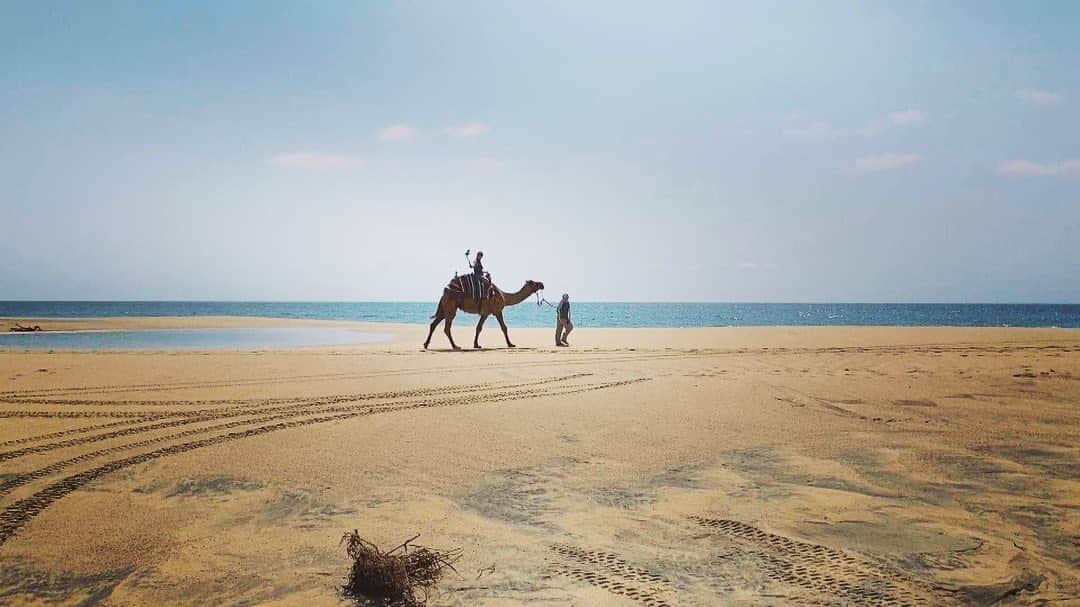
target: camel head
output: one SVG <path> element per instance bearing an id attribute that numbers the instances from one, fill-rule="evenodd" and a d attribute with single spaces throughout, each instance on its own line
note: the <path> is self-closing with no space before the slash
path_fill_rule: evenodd
<path id="1" fill-rule="evenodd" d="M 525 288 L 531 292 L 535 292 L 540 291 L 544 289 L 544 283 L 531 280 L 527 280 L 525 284 Z"/>

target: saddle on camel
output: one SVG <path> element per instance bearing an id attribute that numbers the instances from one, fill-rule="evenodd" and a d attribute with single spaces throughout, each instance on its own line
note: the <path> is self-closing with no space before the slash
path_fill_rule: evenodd
<path id="1" fill-rule="evenodd" d="M 493 296 L 494 292 L 491 286 L 490 276 L 486 275 L 482 278 L 472 274 L 462 276 L 454 276 L 447 285 L 446 290 L 450 293 L 462 299 L 471 299 L 476 300 L 489 299 Z"/>

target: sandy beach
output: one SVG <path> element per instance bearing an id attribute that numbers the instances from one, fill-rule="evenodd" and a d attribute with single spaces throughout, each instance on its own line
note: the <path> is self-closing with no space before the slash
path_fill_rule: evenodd
<path id="1" fill-rule="evenodd" d="M 421 349 L 426 326 L 223 318 L 18 319 L 48 329 L 300 326 L 332 325 L 386 334 L 387 341 L 359 346 L 266 351 L 95 352 L 0 351 L 0 603 L 18 605 L 270 604 L 348 605 L 338 592 L 350 565 L 338 541 L 348 529 L 389 548 L 419 533 L 421 545 L 463 548 L 463 558 L 430 595 L 430 605 L 1068 605 L 1080 598 L 1080 329 L 856 328 L 577 329 L 569 349 L 553 347 L 553 330 L 510 328 L 518 349 L 505 349 L 497 326 L 488 324 L 480 351 L 452 352 L 438 331 L 428 352 Z M 454 327 L 457 342 L 470 345 L 475 317 L 466 317 Z"/>

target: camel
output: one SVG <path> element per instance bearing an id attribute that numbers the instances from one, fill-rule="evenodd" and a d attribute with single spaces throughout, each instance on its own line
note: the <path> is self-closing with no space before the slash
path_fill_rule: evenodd
<path id="1" fill-rule="evenodd" d="M 505 293 L 493 284 L 491 285 L 492 293 L 490 297 L 478 301 L 476 298 L 466 297 L 461 291 L 445 287 L 432 321 L 427 339 L 424 343 L 424 348 L 427 349 L 435 329 L 439 323 L 445 320 L 444 331 L 455 351 L 461 348 L 454 342 L 451 332 L 452 322 L 458 310 L 468 313 L 480 315 L 474 339 L 474 349 L 481 349 L 478 339 L 488 315 L 494 315 L 499 323 L 509 348 L 517 347 L 509 340 L 507 327 L 503 318 L 503 308 L 509 305 L 516 305 L 537 292 L 544 289 L 543 283 L 528 280 L 521 289 L 513 293 Z"/>

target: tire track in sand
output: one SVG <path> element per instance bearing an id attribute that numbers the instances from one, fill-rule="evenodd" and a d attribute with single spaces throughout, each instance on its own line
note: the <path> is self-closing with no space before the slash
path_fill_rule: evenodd
<path id="1" fill-rule="evenodd" d="M 950 597 L 943 594 L 938 588 L 885 565 L 839 550 L 770 533 L 738 521 L 694 516 L 690 518 L 699 525 L 727 538 L 748 546 L 758 568 L 773 581 L 791 585 L 830 599 L 841 599 L 845 605 L 856 607 L 936 607 L 955 604 Z"/>
<path id="2" fill-rule="evenodd" d="M 75 457 L 53 463 L 36 470 L 11 476 L 0 483 L 0 496 L 39 478 L 51 475 L 73 465 L 122 451 L 165 442 L 172 440 L 244 426 L 297 417 L 330 413 L 340 413 L 368 409 L 374 412 L 383 412 L 393 410 L 414 402 L 406 400 L 401 401 L 360 405 L 334 406 L 327 408 L 297 410 L 251 419 L 239 419 L 223 424 L 192 429 L 177 433 L 165 435 L 81 454 Z M 580 377 L 581 376 L 564 376 L 514 384 L 499 385 L 496 389 L 506 390 L 557 383 Z M 143 427 L 147 432 L 155 428 Z"/>
<path id="3" fill-rule="evenodd" d="M 503 369 L 525 367 L 559 366 L 616 362 L 628 362 L 667 359 L 678 360 L 749 354 L 761 355 L 877 353 L 886 354 L 929 353 L 1012 353 L 1032 351 L 1056 351 L 1064 353 L 1080 352 L 1080 348 L 1056 344 L 995 346 L 959 343 L 946 345 L 899 344 L 895 345 L 804 348 L 746 348 L 664 352 L 621 353 L 606 351 L 597 356 L 586 354 L 571 360 L 569 354 L 550 361 L 528 361 L 504 363 L 485 366 L 492 369 Z M 60 396 L 66 394 L 77 394 L 143 392 L 318 381 L 341 379 L 357 379 L 403 375 L 420 375 L 437 372 L 462 370 L 462 366 L 445 366 L 420 369 L 402 368 L 363 373 L 349 372 L 212 381 L 89 386 L 0 391 L 0 402 L 16 402 L 20 399 L 38 396 Z M 518 355 L 528 353 L 518 350 Z"/>
<path id="4" fill-rule="evenodd" d="M 317 396 L 278 397 L 240 399 L 209 399 L 187 400 L 178 399 L 162 400 L 126 399 L 117 400 L 91 399 L 78 400 L 70 399 L 58 400 L 53 398 L 45 399 L 18 399 L 17 404 L 46 404 L 51 405 L 105 407 L 149 406 L 154 407 L 210 406 L 227 404 L 253 406 L 264 406 L 300 403 L 325 403 L 382 398 L 397 398 L 416 395 L 426 395 L 442 391 L 453 391 L 463 389 L 480 389 L 498 387 L 508 382 L 482 382 L 478 383 L 457 384 L 427 388 L 417 388 L 405 390 L 374 392 L 348 393 Z M 578 373 L 562 376 L 565 379 L 573 379 L 593 375 L 589 373 Z"/>
<path id="5" fill-rule="evenodd" d="M 35 397 L 57 397 L 66 395 L 138 392 L 155 392 L 188 389 L 198 389 L 320 381 L 415 375 L 427 375 L 444 371 L 449 372 L 460 371 L 468 367 L 462 365 L 445 365 L 436 367 L 388 369 L 383 371 L 342 373 L 211 381 L 87 386 L 31 389 L 0 392 L 0 403 L 37 403 L 29 400 Z M 646 361 L 666 359 L 676 360 L 706 358 L 719 355 L 736 353 L 732 351 L 678 351 L 674 352 L 624 353 L 609 353 L 599 356 L 586 355 L 580 358 L 564 355 L 554 360 L 522 361 L 485 365 L 485 369 L 507 369 L 578 365 Z"/>
<path id="6" fill-rule="evenodd" d="M 230 404 L 235 405 L 270 405 L 313 402 L 342 399 L 361 400 L 365 398 L 395 398 L 405 396 L 418 390 L 375 393 L 346 394 L 318 397 L 303 397 L 224 400 L 218 399 L 158 401 L 109 400 L 57 401 L 49 399 L 19 401 L 22 405 L 30 403 L 95 406 L 206 406 Z M 126 425 L 132 425 L 151 421 L 156 418 L 144 418 L 87 426 L 0 442 L 0 447 L 4 447 L 29 443 Z M 474 389 L 479 389 L 501 386 L 496 381 L 469 385 Z M 563 379 L 575 379 L 590 376 L 589 372 L 563 376 Z M 153 412 L 157 417 L 168 417 L 174 414 L 168 412 Z"/>
<path id="7" fill-rule="evenodd" d="M 474 385 L 463 385 L 401 391 L 350 395 L 333 397 L 296 399 L 294 404 L 275 407 L 257 407 L 253 408 L 231 407 L 181 412 L 158 413 L 157 418 L 179 417 L 147 426 L 132 427 L 97 435 L 75 438 L 48 444 L 31 446 L 0 453 L 0 462 L 27 455 L 137 434 L 148 431 L 210 421 L 217 419 L 287 411 L 338 403 L 406 397 L 418 397 L 474 391 L 478 388 Z M 570 375 L 510 385 L 486 384 L 489 389 L 543 384 L 569 380 L 588 376 L 588 373 Z M 59 417 L 66 412 L 58 412 Z"/>
<path id="8" fill-rule="evenodd" d="M 132 466 L 170 455 L 174 455 L 205 447 L 282 430 L 370 415 L 381 411 L 368 409 L 312 418 L 285 421 L 169 446 L 110 462 L 65 478 L 52 484 L 32 495 L 16 502 L 0 512 L 0 545 L 6 542 L 23 526 L 54 502 L 101 476 Z M 410 403 L 391 411 L 482 403 L 501 402 L 552 396 L 559 396 L 613 388 L 648 381 L 648 377 L 593 384 L 562 389 L 519 390 L 491 395 L 477 394 L 471 398 L 445 399 L 441 401 Z"/>
<path id="9" fill-rule="evenodd" d="M 33 436 L 15 439 L 0 442 L 0 447 L 12 446 L 67 436 L 74 434 L 86 433 L 124 425 L 131 425 L 145 422 L 150 420 L 140 419 L 134 420 L 126 420 L 88 426 L 85 426 Z"/>
<path id="10" fill-rule="evenodd" d="M 565 544 L 554 544 L 548 547 L 553 551 L 574 564 L 569 566 L 563 565 L 555 565 L 550 568 L 550 572 L 601 588 L 609 592 L 632 599 L 649 607 L 671 607 L 659 594 L 671 594 L 673 590 L 670 584 L 665 578 L 646 569 L 631 564 L 616 554 L 594 550 L 585 549 Z"/>

